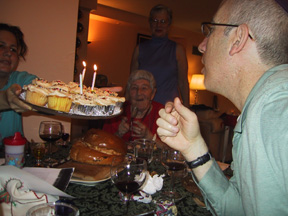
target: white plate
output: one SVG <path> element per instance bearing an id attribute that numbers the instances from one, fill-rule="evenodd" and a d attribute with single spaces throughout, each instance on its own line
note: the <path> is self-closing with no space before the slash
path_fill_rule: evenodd
<path id="1" fill-rule="evenodd" d="M 101 182 L 102 182 L 106 181 L 110 179 L 110 177 L 107 177 L 107 178 L 95 181 L 93 181 L 83 180 L 78 178 L 72 177 L 70 181 L 70 183 L 81 184 L 79 185 L 89 186 L 93 186 Z"/>

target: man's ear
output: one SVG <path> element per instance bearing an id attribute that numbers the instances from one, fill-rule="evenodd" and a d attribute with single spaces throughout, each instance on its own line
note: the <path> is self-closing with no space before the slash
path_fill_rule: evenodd
<path id="1" fill-rule="evenodd" d="M 229 53 L 231 56 L 239 52 L 245 47 L 246 43 L 249 38 L 249 29 L 247 25 L 246 24 L 242 24 L 238 26 L 234 36 L 233 43 L 232 47 L 231 48 Z"/>

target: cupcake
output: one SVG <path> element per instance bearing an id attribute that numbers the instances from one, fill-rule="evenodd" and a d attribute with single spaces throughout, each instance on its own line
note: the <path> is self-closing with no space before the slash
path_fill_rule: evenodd
<path id="1" fill-rule="evenodd" d="M 86 115 L 93 115 L 95 107 L 95 105 L 93 101 L 93 98 L 87 97 L 86 95 L 82 95 L 78 94 L 79 95 L 74 95 L 72 105 L 71 111 L 73 114 Z"/>
<path id="2" fill-rule="evenodd" d="M 42 87 L 37 85 L 29 84 L 30 85 L 26 85 L 23 87 L 26 91 L 26 93 L 25 100 L 30 103 L 36 105 L 41 106 L 45 106 L 47 103 L 48 99 L 47 97 L 50 92 L 48 89 Z"/>
<path id="3" fill-rule="evenodd" d="M 51 109 L 64 112 L 69 112 L 72 104 L 72 101 L 71 96 L 69 92 L 69 88 L 65 85 L 61 84 L 62 85 L 57 85 L 51 86 L 50 91 L 51 91 L 48 95 L 48 108 Z"/>

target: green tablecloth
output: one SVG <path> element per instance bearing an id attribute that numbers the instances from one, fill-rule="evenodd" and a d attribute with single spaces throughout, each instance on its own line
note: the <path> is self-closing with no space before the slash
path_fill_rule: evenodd
<path id="1" fill-rule="evenodd" d="M 121 203 L 119 193 L 116 187 L 112 184 L 111 179 L 103 182 L 100 182 L 92 186 L 88 186 L 72 183 L 69 184 L 65 192 L 75 197 L 75 199 L 71 200 L 75 206 L 79 208 L 81 216 L 91 215 L 95 216 L 121 215 L 126 215 L 126 206 Z M 205 216 L 212 215 L 210 212 L 196 204 L 193 199 L 196 195 L 186 190 L 183 186 L 181 179 L 176 182 L 175 189 L 184 197 L 175 203 L 178 211 L 179 216 L 184 215 Z M 151 210 L 156 209 L 156 205 L 153 203 L 147 204 L 134 201 L 129 201 L 129 215 L 136 215 Z M 156 156 L 155 158 L 149 166 L 149 171 L 155 171 L 159 174 L 165 173 L 165 169 L 158 160 L 160 156 Z M 69 154 L 69 147 L 58 147 L 58 151 L 54 152 L 54 156 L 60 160 L 66 159 Z M 33 166 L 34 160 L 33 156 L 29 155 L 26 158 L 26 166 Z M 165 177 L 163 190 L 169 186 L 169 177 Z M 161 191 L 153 195 L 153 198 L 156 199 L 160 195 Z"/>

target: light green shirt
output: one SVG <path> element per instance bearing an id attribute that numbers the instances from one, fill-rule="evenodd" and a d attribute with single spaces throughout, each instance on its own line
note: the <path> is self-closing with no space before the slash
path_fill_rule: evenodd
<path id="1" fill-rule="evenodd" d="M 264 216 L 279 215 L 288 215 L 288 65 L 284 64 L 273 68 L 267 71 L 258 81 L 250 93 L 234 130 L 233 145 L 232 151 L 233 157 L 232 167 L 234 171 L 233 177 L 228 181 L 219 168 L 215 160 L 213 165 L 199 183 L 199 185 L 205 197 L 207 206 L 213 214 L 230 216 L 245 215 L 251 216 L 254 215 Z"/>

